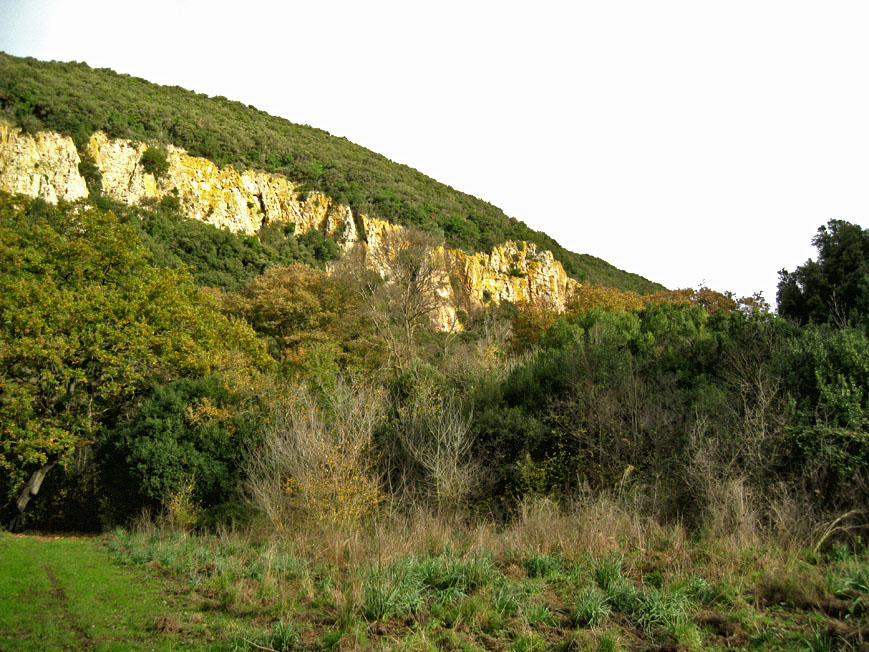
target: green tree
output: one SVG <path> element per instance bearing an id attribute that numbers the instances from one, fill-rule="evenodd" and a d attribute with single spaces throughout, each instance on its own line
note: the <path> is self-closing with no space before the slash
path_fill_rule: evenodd
<path id="1" fill-rule="evenodd" d="M 141 164 L 145 171 L 157 178 L 165 176 L 168 172 L 170 167 L 167 156 L 167 152 L 165 148 L 155 147 L 148 147 L 141 157 Z"/>
<path id="2" fill-rule="evenodd" d="M 231 364 L 241 367 L 265 360 L 259 341 L 245 324 L 223 317 L 183 271 L 153 268 L 132 227 L 119 224 L 114 215 L 83 205 L 48 206 L 43 203 L 0 195 L 0 471 L 3 492 L 14 498 L 18 512 L 22 512 L 54 464 L 67 465 L 77 449 L 99 441 L 112 424 L 151 389 L 181 375 L 198 376 Z"/>
<path id="3" fill-rule="evenodd" d="M 245 450 L 256 443 L 256 419 L 220 378 L 212 377 L 200 379 L 181 379 L 156 390 L 133 417 L 111 434 L 101 456 L 101 466 L 108 485 L 115 489 L 114 511 L 116 517 L 133 514 L 144 506 L 155 508 L 165 507 L 172 496 L 188 484 L 192 486 L 192 500 L 199 507 L 206 509 L 236 499 Z"/>
<path id="4" fill-rule="evenodd" d="M 818 252 L 817 261 L 809 260 L 792 272 L 782 269 L 778 286 L 777 300 L 779 313 L 800 323 L 826 323 L 838 326 L 864 324 L 869 314 L 869 229 L 840 220 L 830 220 L 826 226 L 821 226 L 812 241 Z"/>
<path id="5" fill-rule="evenodd" d="M 240 292 L 223 296 L 223 308 L 229 314 L 243 317 L 268 344 L 270 352 L 277 360 L 298 363 L 313 351 L 336 347 L 341 362 L 346 364 L 350 358 L 365 354 L 371 347 L 367 341 L 362 341 L 368 328 L 360 319 L 358 298 L 347 285 L 329 276 L 322 270 L 298 263 L 286 267 L 269 269 L 253 280 Z"/>

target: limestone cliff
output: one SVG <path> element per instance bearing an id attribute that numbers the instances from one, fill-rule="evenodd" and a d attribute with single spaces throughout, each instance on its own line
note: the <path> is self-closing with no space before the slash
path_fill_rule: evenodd
<path id="1" fill-rule="evenodd" d="M 53 132 L 42 132 L 32 135 L 0 125 L 0 191 L 38 197 L 53 204 L 59 200 L 74 201 L 88 196 L 88 191 L 84 180 L 79 173 L 80 158 L 72 139 Z"/>
<path id="2" fill-rule="evenodd" d="M 316 228 L 336 237 L 347 245 L 359 239 L 350 208 L 337 204 L 320 192 L 310 192 L 303 198 L 299 196 L 296 184 L 281 176 L 253 170 L 239 171 L 232 167 L 219 167 L 207 159 L 190 156 L 183 149 L 168 145 L 167 150 L 168 172 L 158 179 L 144 170 L 141 161 L 146 145 L 121 139 L 110 139 L 98 131 L 90 140 L 87 149 L 101 173 L 103 192 L 114 199 L 133 205 L 147 199 L 158 199 L 168 195 L 178 195 L 184 214 L 216 226 L 250 234 L 256 233 L 265 222 L 295 222 L 299 233 Z"/>
<path id="3" fill-rule="evenodd" d="M 122 139 L 111 139 L 99 132 L 91 137 L 86 151 L 102 175 L 102 192 L 111 198 L 132 205 L 169 196 L 177 197 L 184 214 L 214 225 L 249 234 L 257 233 L 264 223 L 293 222 L 299 234 L 314 228 L 336 238 L 343 247 L 362 246 L 368 265 L 387 278 L 395 262 L 396 246 L 408 234 L 403 227 L 360 214 L 355 220 L 351 210 L 319 192 L 299 193 L 298 186 L 284 176 L 258 171 L 222 167 L 171 145 L 166 147 L 168 171 L 158 179 L 141 164 L 147 145 Z M 431 318 L 442 331 L 458 327 L 456 308 L 477 306 L 504 301 L 526 302 L 561 311 L 577 283 L 568 277 L 551 252 L 539 250 L 532 244 L 507 242 L 486 253 L 468 254 L 435 246 L 427 254 L 432 277 L 431 291 L 440 303 Z M 42 198 L 51 203 L 81 199 L 89 194 L 78 168 L 81 159 L 71 138 L 46 131 L 33 135 L 0 125 L 0 190 Z"/>
<path id="4" fill-rule="evenodd" d="M 559 311 L 564 311 L 566 300 L 579 284 L 567 276 L 560 262 L 556 260 L 551 252 L 539 249 L 532 243 L 509 241 L 494 247 L 491 252 L 467 255 L 462 252 L 452 252 L 453 268 L 460 277 L 463 285 L 470 292 L 472 300 L 478 303 L 508 301 L 519 304 L 528 303 Z"/>
<path id="5" fill-rule="evenodd" d="M 490 253 L 467 254 L 461 251 L 434 246 L 429 249 L 427 265 L 431 277 L 430 291 L 441 299 L 441 305 L 432 313 L 432 319 L 440 330 L 450 330 L 457 327 L 456 308 L 471 309 L 491 303 L 496 304 L 505 301 L 521 304 L 527 303 L 562 312 L 568 298 L 579 284 L 567 276 L 560 262 L 548 251 L 540 250 L 532 243 L 508 241 L 493 248 Z M 363 216 L 361 221 L 367 237 L 365 245 L 367 266 L 388 277 L 402 248 L 402 243 L 408 240 L 405 227 Z"/>

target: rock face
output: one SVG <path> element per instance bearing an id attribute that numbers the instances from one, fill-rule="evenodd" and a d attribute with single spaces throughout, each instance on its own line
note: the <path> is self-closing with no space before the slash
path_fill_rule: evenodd
<path id="1" fill-rule="evenodd" d="M 580 284 L 567 276 L 560 262 L 556 260 L 550 251 L 538 249 L 534 243 L 508 241 L 494 247 L 491 253 L 479 253 L 469 256 L 461 252 L 451 252 L 455 269 L 462 281 L 462 285 L 470 291 L 472 299 L 478 303 L 509 301 L 515 303 L 527 303 L 558 311 L 564 311 L 566 299 Z"/>
<path id="2" fill-rule="evenodd" d="M 298 234 L 315 228 L 335 238 L 345 248 L 363 246 L 366 264 L 388 279 L 395 263 L 396 243 L 410 236 L 404 227 L 363 215 L 354 216 L 349 207 L 338 204 L 318 191 L 301 195 L 296 184 L 282 176 L 259 171 L 221 168 L 206 159 L 190 156 L 185 150 L 169 145 L 165 148 L 168 171 L 158 178 L 146 171 L 141 159 L 148 146 L 123 139 L 111 139 L 99 132 L 91 137 L 86 149 L 102 175 L 102 193 L 129 205 L 176 196 L 185 215 L 221 227 L 248 234 L 256 234 L 265 223 L 295 222 Z M 468 254 L 434 245 L 426 254 L 432 280 L 430 288 L 440 305 L 429 315 L 440 330 L 458 329 L 457 306 L 471 307 L 504 301 L 528 303 L 563 311 L 567 297 L 579 284 L 569 278 L 550 252 L 537 249 L 534 244 L 507 242 L 486 253 Z M 0 125 L 0 190 L 42 198 L 51 203 L 87 198 L 89 192 L 78 168 L 81 159 L 71 138 L 47 131 L 34 135 Z"/>
<path id="3" fill-rule="evenodd" d="M 264 223 L 281 222 L 295 222 L 299 233 L 316 228 L 336 237 L 345 244 L 355 242 L 358 237 L 352 213 L 348 207 L 337 204 L 320 192 L 311 192 L 301 199 L 296 185 L 282 176 L 251 170 L 240 172 L 232 167 L 221 168 L 205 158 L 189 156 L 185 150 L 169 145 L 167 149 L 168 172 L 158 179 L 144 169 L 141 159 L 148 146 L 121 139 L 109 139 L 99 131 L 91 138 L 87 149 L 102 174 L 103 192 L 114 199 L 132 205 L 147 199 L 159 199 L 168 195 L 178 196 L 184 214 L 219 227 L 249 234 L 257 233 Z"/>
<path id="4" fill-rule="evenodd" d="M 41 132 L 34 135 L 25 134 L 0 124 L 0 190 L 14 194 L 18 193 L 43 199 L 53 205 L 59 200 L 74 201 L 88 196 L 88 189 L 78 169 L 80 158 L 72 139 L 53 132 Z"/>

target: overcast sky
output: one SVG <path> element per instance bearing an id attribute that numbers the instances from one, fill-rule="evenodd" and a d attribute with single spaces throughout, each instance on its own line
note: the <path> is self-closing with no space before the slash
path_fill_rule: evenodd
<path id="1" fill-rule="evenodd" d="M 793 268 L 815 254 L 810 242 L 818 226 L 833 218 L 869 225 L 869 3 L 862 1 L 670 1 L 489 2 L 337 1 L 277 2 L 0 0 L 0 51 L 47 60 L 77 61 L 252 104 L 270 113 L 327 130 L 492 203 L 578 252 L 589 253 L 671 287 L 708 286 L 745 295 L 760 290 L 774 303 L 778 269 Z"/>

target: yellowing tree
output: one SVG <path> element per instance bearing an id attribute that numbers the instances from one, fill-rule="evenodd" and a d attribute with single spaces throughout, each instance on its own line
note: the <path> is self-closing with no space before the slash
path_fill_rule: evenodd
<path id="1" fill-rule="evenodd" d="M 50 468 L 70 462 L 75 450 L 96 441 L 148 390 L 179 375 L 196 375 L 213 371 L 231 358 L 234 365 L 266 360 L 261 346 L 248 326 L 222 317 L 183 271 L 154 268 L 133 230 L 119 223 L 113 215 L 84 205 L 50 207 L 43 202 L 0 196 L 0 474 L 1 490 L 13 499 L 18 512 L 22 512 Z"/>

